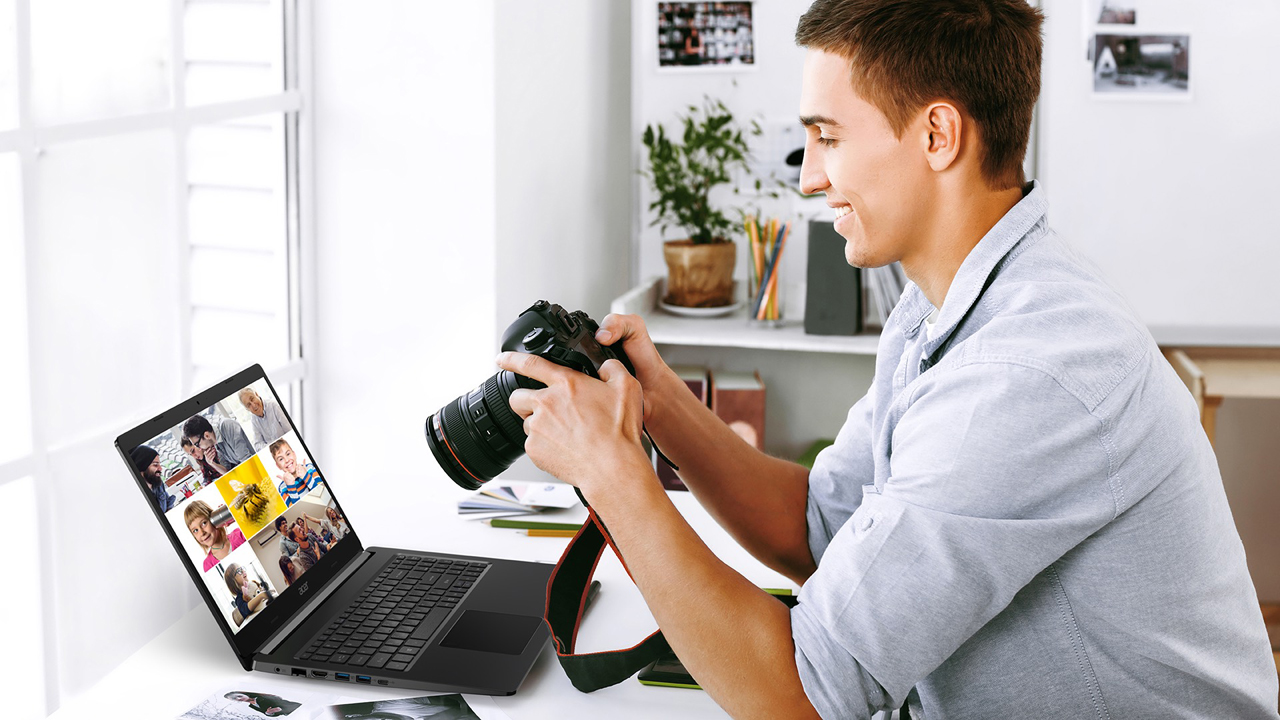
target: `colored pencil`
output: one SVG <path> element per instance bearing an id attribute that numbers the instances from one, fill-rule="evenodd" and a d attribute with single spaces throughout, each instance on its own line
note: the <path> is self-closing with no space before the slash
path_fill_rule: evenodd
<path id="1" fill-rule="evenodd" d="M 564 530 L 551 530 L 529 529 L 526 532 L 529 537 L 556 537 L 571 538 L 575 536 L 577 532 Z"/>

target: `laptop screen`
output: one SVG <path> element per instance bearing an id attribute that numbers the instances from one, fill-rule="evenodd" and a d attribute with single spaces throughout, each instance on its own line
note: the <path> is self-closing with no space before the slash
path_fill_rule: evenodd
<path id="1" fill-rule="evenodd" d="M 305 589 L 307 573 L 354 534 L 267 380 L 260 376 L 208 404 L 176 415 L 169 413 L 162 431 L 132 448 L 123 448 L 146 498 L 171 526 L 186 561 L 203 584 L 233 633 L 238 634 L 263 615 L 296 583 Z"/>

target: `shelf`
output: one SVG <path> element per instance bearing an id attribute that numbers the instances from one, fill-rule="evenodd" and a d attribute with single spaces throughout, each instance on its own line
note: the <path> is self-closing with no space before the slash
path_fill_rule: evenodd
<path id="1" fill-rule="evenodd" d="M 863 355 L 875 355 L 879 340 L 879 334 L 865 334 L 854 336 L 822 336 L 805 334 L 801 319 L 785 321 L 782 328 L 749 327 L 745 308 L 719 318 L 689 318 L 672 315 L 657 308 L 662 278 L 655 277 L 613 301 L 610 312 L 636 314 L 643 317 L 654 344 L 740 348 Z"/>

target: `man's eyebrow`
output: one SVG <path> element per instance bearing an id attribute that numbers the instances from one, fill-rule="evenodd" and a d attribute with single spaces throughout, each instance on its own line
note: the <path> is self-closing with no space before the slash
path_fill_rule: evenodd
<path id="1" fill-rule="evenodd" d="M 820 124 L 835 127 L 840 127 L 839 123 L 828 117 L 820 115 L 810 115 L 808 116 L 801 116 L 799 119 L 801 124 L 807 127 Z"/>

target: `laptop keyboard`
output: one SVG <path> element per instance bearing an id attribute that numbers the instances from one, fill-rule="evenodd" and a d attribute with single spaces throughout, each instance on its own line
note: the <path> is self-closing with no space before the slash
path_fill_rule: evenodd
<path id="1" fill-rule="evenodd" d="M 295 659 L 405 672 L 421 654 L 433 633 L 463 599 L 489 563 L 441 559 L 399 553 L 350 605 L 312 639 Z"/>

